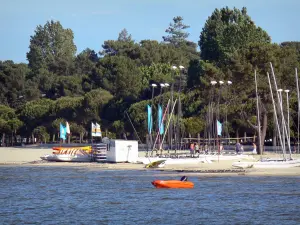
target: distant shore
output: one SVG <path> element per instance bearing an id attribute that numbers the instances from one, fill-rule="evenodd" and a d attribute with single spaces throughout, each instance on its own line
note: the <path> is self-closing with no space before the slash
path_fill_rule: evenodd
<path id="1" fill-rule="evenodd" d="M 53 150 L 51 149 L 40 149 L 18 148 L 0 148 L 0 167 L 7 166 L 23 166 L 46 167 L 79 167 L 91 170 L 107 170 L 111 169 L 116 170 L 147 170 L 143 164 L 125 163 L 99 163 L 95 162 L 87 163 L 59 162 L 51 162 L 43 161 L 39 158 L 46 154 L 51 154 Z M 300 167 L 277 169 L 258 169 L 254 168 L 248 169 L 241 169 L 233 168 L 231 164 L 235 161 L 230 160 L 222 161 L 210 163 L 202 163 L 191 165 L 167 165 L 163 168 L 156 168 L 150 170 L 169 172 L 174 175 L 179 173 L 181 174 L 197 176 L 234 176 L 238 175 L 255 176 L 300 176 Z M 273 155 L 265 155 L 271 157 L 280 157 L 280 155 L 271 154 Z M 140 156 L 142 157 L 145 153 L 141 151 Z M 295 158 L 299 158 L 299 155 L 294 155 Z M 260 157 L 256 155 L 255 158 L 257 159 Z"/>

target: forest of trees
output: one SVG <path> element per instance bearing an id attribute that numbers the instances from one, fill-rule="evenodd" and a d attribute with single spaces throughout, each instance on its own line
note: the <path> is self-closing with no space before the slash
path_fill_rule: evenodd
<path id="1" fill-rule="evenodd" d="M 174 17 L 161 41 L 147 40 L 136 42 L 126 29 L 121 30 L 115 40 L 109 40 L 102 42 L 102 49 L 93 50 L 88 48 L 77 54 L 73 31 L 63 27 L 59 21 L 47 21 L 45 25 L 38 25 L 30 41 L 27 56 L 28 64 L 23 63 L 17 64 L 10 60 L 0 61 L 0 132 L 2 136 L 2 143 L 11 144 L 15 142 L 17 137 L 34 137 L 43 142 L 58 141 L 59 123 L 69 121 L 73 139 L 80 141 L 89 139 L 91 122 L 99 122 L 105 137 L 136 139 L 136 132 L 144 143 L 147 132 L 147 119 L 146 106 L 152 101 L 157 104 L 161 99 L 166 103 L 170 97 L 170 88 L 162 91 L 155 87 L 153 99 L 151 83 L 174 83 L 174 98 L 179 95 L 178 90 L 179 79 L 182 91 L 180 93 L 182 113 L 180 120 L 182 135 L 196 137 L 198 133 L 203 136 L 205 130 L 207 107 L 212 97 L 212 87 L 209 81 L 232 81 L 230 88 L 221 88 L 217 84 L 214 88 L 215 93 L 219 93 L 220 120 L 224 123 L 225 119 L 224 114 L 226 108 L 226 128 L 231 137 L 242 137 L 245 132 L 250 135 L 257 134 L 256 119 L 256 103 L 254 73 L 256 69 L 258 76 L 258 90 L 260 97 L 260 107 L 263 138 L 273 138 L 274 122 L 268 83 L 266 74 L 270 71 L 270 61 L 273 64 L 278 84 L 281 88 L 290 90 L 291 137 L 297 136 L 297 114 L 298 108 L 295 77 L 295 69 L 300 63 L 300 42 L 272 43 L 271 38 L 266 31 L 255 25 L 248 14 L 246 8 L 238 9 L 227 8 L 216 9 L 207 20 L 199 36 L 199 43 L 189 41 L 188 25 L 184 24 L 183 17 Z M 185 69 L 181 71 L 171 69 L 175 66 L 183 65 Z"/>

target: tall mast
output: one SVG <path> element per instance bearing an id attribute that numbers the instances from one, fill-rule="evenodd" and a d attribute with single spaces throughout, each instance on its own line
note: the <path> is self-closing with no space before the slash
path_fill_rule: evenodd
<path id="1" fill-rule="evenodd" d="M 299 153 L 299 130 L 300 114 L 300 102 L 299 89 L 298 76 L 297 72 L 297 68 L 295 68 L 296 83 L 297 91 L 298 108 L 298 115 L 297 130 L 298 137 L 297 144 L 298 144 L 297 153 Z"/>
<path id="2" fill-rule="evenodd" d="M 258 134 L 258 141 L 260 152 L 261 157 L 262 155 L 262 151 L 263 151 L 262 147 L 261 136 L 261 132 L 260 117 L 259 102 L 258 93 L 257 82 L 257 78 L 256 69 L 255 72 L 255 82 L 256 98 L 257 114 L 257 118 Z"/>

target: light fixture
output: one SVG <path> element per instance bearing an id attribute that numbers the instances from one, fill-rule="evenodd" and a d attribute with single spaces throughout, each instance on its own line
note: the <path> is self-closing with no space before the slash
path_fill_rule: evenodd
<path id="1" fill-rule="evenodd" d="M 210 83 L 213 85 L 217 84 L 217 81 L 211 81 Z"/>
<path id="2" fill-rule="evenodd" d="M 167 87 L 171 86 L 167 83 L 163 84 Z"/>
<path id="3" fill-rule="evenodd" d="M 220 86 L 221 85 L 225 83 L 223 81 L 219 81 Z"/>
<path id="4" fill-rule="evenodd" d="M 185 67 L 180 65 L 179 68 L 181 69 L 185 69 L 183 68 Z"/>
<path id="5" fill-rule="evenodd" d="M 287 93 L 291 91 L 289 90 L 283 90 Z"/>
<path id="6" fill-rule="evenodd" d="M 232 81 L 227 81 L 227 82 L 230 86 L 232 83 Z"/>
<path id="7" fill-rule="evenodd" d="M 160 86 L 163 87 L 166 85 L 164 83 L 160 83 Z"/>
<path id="8" fill-rule="evenodd" d="M 279 89 L 276 91 L 281 92 L 283 91 L 283 89 Z"/>
<path id="9" fill-rule="evenodd" d="M 153 87 L 157 87 L 157 84 L 154 83 L 150 85 Z"/>
<path id="10" fill-rule="evenodd" d="M 176 66 L 172 66 L 172 70 L 173 68 L 174 70 L 178 68 Z"/>

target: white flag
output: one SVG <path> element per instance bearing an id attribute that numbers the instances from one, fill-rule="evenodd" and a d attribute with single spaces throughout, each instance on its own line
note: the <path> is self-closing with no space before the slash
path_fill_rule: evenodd
<path id="1" fill-rule="evenodd" d="M 70 127 L 68 122 L 66 122 L 66 133 L 69 134 L 70 134 Z"/>

